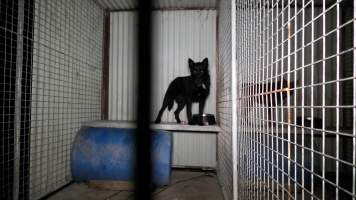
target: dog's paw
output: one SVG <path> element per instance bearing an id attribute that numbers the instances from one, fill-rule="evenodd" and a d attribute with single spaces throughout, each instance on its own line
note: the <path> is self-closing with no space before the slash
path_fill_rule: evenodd
<path id="1" fill-rule="evenodd" d="M 187 125 L 187 122 L 186 121 L 182 121 L 178 124 Z"/>
<path id="2" fill-rule="evenodd" d="M 206 125 L 202 122 L 199 122 L 198 124 L 199 126 L 203 126 Z"/>

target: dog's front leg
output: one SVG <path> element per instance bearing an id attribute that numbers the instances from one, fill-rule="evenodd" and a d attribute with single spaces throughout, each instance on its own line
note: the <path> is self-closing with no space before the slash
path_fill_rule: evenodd
<path id="1" fill-rule="evenodd" d="M 192 125 L 193 124 L 192 119 L 192 101 L 190 100 L 188 100 L 186 105 L 187 115 L 188 120 L 188 124 Z"/>
<path id="2" fill-rule="evenodd" d="M 205 104 L 206 100 L 206 98 L 202 98 L 199 102 L 199 114 L 201 117 L 204 111 Z"/>

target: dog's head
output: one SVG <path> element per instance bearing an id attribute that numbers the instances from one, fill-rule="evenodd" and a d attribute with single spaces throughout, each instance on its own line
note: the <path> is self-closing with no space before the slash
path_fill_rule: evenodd
<path id="1" fill-rule="evenodd" d="M 191 59 L 189 57 L 188 62 L 190 71 L 192 76 L 197 77 L 202 77 L 203 75 L 208 73 L 208 58 L 203 59 L 203 61 L 201 62 L 195 62 Z"/>

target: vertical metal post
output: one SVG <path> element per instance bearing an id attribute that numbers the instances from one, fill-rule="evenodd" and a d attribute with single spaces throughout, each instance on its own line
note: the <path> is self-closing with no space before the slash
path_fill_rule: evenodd
<path id="1" fill-rule="evenodd" d="M 311 61 L 310 59 L 311 66 L 311 92 L 310 96 L 311 100 L 311 126 L 310 124 L 311 130 L 311 177 L 311 194 L 313 195 L 314 193 L 314 119 L 313 121 L 314 117 L 314 42 L 315 44 L 314 37 L 314 0 L 312 0 L 311 3 L 311 50 Z M 313 196 L 312 197 L 311 199 L 313 199 Z"/>
<path id="2" fill-rule="evenodd" d="M 259 160 L 259 147 L 258 142 L 259 136 L 259 132 L 258 125 L 259 127 L 258 114 L 258 109 L 256 105 L 257 103 L 257 92 L 258 84 L 254 84 L 252 90 L 252 94 L 253 96 L 251 104 L 253 111 L 253 115 L 251 121 L 253 125 L 254 132 L 252 136 L 252 140 L 253 144 L 252 149 L 254 159 L 252 163 L 253 169 L 253 187 L 254 194 L 252 194 L 252 198 L 258 198 L 259 194 L 258 183 L 260 179 L 259 172 L 260 163 Z M 263 46 L 261 43 L 259 50 L 257 60 L 253 59 L 256 54 L 255 50 L 251 47 L 257 42 L 252 38 L 253 34 L 251 34 L 250 37 L 250 46 L 249 44 L 251 54 L 250 59 L 251 66 L 253 66 L 251 75 L 251 79 L 253 83 L 257 83 L 257 78 L 256 74 L 258 69 L 262 66 L 263 58 Z M 253 1 L 250 1 L 249 8 L 252 14 L 255 5 Z M 260 27 L 262 31 L 263 23 L 262 17 L 263 15 L 263 10 L 260 11 L 261 15 Z M 250 30 L 254 33 L 256 29 L 251 25 L 254 23 L 250 23 Z M 260 36 L 260 41 L 264 40 L 263 39 L 263 33 L 264 32 L 260 31 L 259 36 Z"/>
<path id="3" fill-rule="evenodd" d="M 262 165 L 261 155 L 262 147 L 262 140 L 261 142 L 262 136 L 262 132 L 260 127 L 261 123 L 261 115 L 260 108 L 256 105 L 260 105 L 260 102 L 257 100 L 261 97 L 255 94 L 258 94 L 260 90 L 260 83 L 258 78 L 260 69 L 261 70 L 263 70 L 265 57 L 264 59 L 265 53 L 265 46 L 264 42 L 261 46 L 260 50 L 261 52 L 260 57 L 260 61 L 257 63 L 254 74 L 254 81 L 255 85 L 255 89 L 253 93 L 255 97 L 254 103 L 255 113 L 256 128 L 255 141 L 255 149 L 257 158 L 255 166 L 257 174 L 255 175 L 256 179 L 256 193 L 258 193 L 254 196 L 258 199 L 259 199 L 262 193 L 261 188 L 262 188 L 260 183 L 262 183 L 262 175 L 261 170 L 263 170 Z M 265 42 L 264 41 L 265 35 L 265 31 L 264 27 L 265 23 L 265 9 L 261 10 L 263 17 L 261 23 L 261 29 L 263 30 L 261 33 L 261 41 Z M 255 9 L 255 5 L 251 5 L 251 9 Z M 262 1 L 261 4 L 263 4 Z"/>
<path id="4" fill-rule="evenodd" d="M 267 197 L 265 196 L 268 195 L 268 182 L 269 184 L 268 178 L 269 174 L 268 169 L 269 168 L 268 163 L 268 141 L 269 135 L 268 131 L 266 132 L 265 121 L 266 115 L 265 110 L 266 112 L 265 100 L 266 96 L 261 96 L 261 101 L 260 105 L 263 105 L 262 110 L 262 118 L 261 122 L 262 124 L 260 132 L 261 132 L 263 140 L 262 142 L 263 154 L 262 153 L 263 158 L 262 162 L 263 168 L 263 172 L 264 176 L 262 182 L 263 189 L 263 193 L 261 193 L 261 198 Z M 269 69 L 269 65 L 270 57 L 269 58 L 270 50 L 270 44 L 269 40 L 270 36 L 270 14 L 269 3 L 268 0 L 265 4 L 266 8 L 265 14 L 266 12 L 265 20 L 266 34 L 265 61 L 266 73 L 264 68 L 263 68 L 259 70 L 263 72 L 258 75 L 262 74 L 262 77 L 259 78 L 260 87 L 258 93 L 259 94 L 267 89 L 263 88 L 265 87 L 265 78 L 268 73 Z"/>
<path id="5" fill-rule="evenodd" d="M 265 135 L 265 140 L 263 144 L 266 145 L 264 152 L 264 167 L 266 162 L 267 164 L 267 168 L 264 168 L 264 172 L 268 179 L 264 178 L 263 182 L 264 186 L 264 191 L 263 196 L 266 197 L 266 196 L 267 195 L 267 199 L 269 200 L 270 178 L 270 164 L 268 163 L 270 159 L 269 156 L 269 146 L 270 148 L 269 140 L 270 134 L 269 136 L 268 123 L 269 125 L 268 118 L 267 120 L 263 122 L 262 130 L 267 132 L 263 135 Z M 270 40 L 270 20 L 271 22 L 270 13 L 270 9 L 269 7 L 270 5 L 268 0 L 266 5 L 267 7 L 267 45 L 266 49 L 267 53 L 266 64 L 266 75 L 264 69 L 262 69 L 262 80 L 260 80 L 262 85 L 262 90 L 259 91 L 259 93 L 264 92 L 262 91 L 267 91 L 265 87 L 266 86 L 265 81 L 267 78 L 269 73 L 270 63 L 271 60 L 269 56 L 271 52 L 270 51 L 270 45 L 271 47 Z M 267 113 L 265 112 L 266 110 L 267 101 L 268 96 L 264 96 L 266 97 L 262 97 L 262 104 L 260 105 L 265 105 L 263 108 L 263 119 L 266 119 L 268 115 L 268 107 L 267 109 Z M 264 127 L 267 125 L 267 128 Z M 266 191 L 268 191 L 266 195 Z M 267 185 L 266 183 L 267 180 Z"/>
<path id="6" fill-rule="evenodd" d="M 295 4 L 294 13 L 295 20 L 294 25 L 294 122 L 298 121 L 297 120 L 297 98 L 298 92 L 296 89 L 297 85 L 296 81 L 298 77 L 297 76 L 297 63 L 298 58 L 297 53 L 298 45 L 297 47 L 298 41 L 298 37 L 297 33 L 298 29 L 298 11 L 297 7 L 298 3 L 298 0 L 295 0 L 294 6 Z M 294 127 L 294 175 L 296 181 L 297 179 L 297 164 L 298 160 L 297 149 L 297 127 L 295 124 Z M 297 180 L 294 184 L 295 184 L 294 191 L 294 199 L 297 199 L 298 197 L 298 184 Z"/>
<path id="7" fill-rule="evenodd" d="M 355 124 L 356 118 L 356 49 L 355 51 L 356 45 L 356 3 L 354 0 L 353 3 L 353 49 L 354 47 L 353 54 L 353 107 L 354 105 L 353 112 L 353 158 L 353 170 L 352 191 L 355 196 L 356 194 L 356 148 L 356 122 Z M 356 198 L 354 197 L 353 196 L 353 200 L 355 200 Z"/>
<path id="8" fill-rule="evenodd" d="M 336 81 L 337 79 L 336 86 L 336 185 L 339 186 L 339 167 L 340 169 L 339 161 L 340 151 L 339 152 L 340 143 L 339 145 L 340 139 L 339 135 L 340 127 L 340 98 L 340 29 L 339 31 L 340 25 L 340 19 L 341 21 L 340 14 L 340 2 L 337 2 L 336 5 L 336 34 Z M 339 198 L 339 188 L 335 186 L 336 194 L 335 199 L 338 200 Z"/>
<path id="9" fill-rule="evenodd" d="M 104 24 L 103 45 L 103 60 L 102 79 L 102 83 L 101 112 L 101 118 L 102 120 L 106 120 L 108 119 L 109 89 L 109 71 L 110 49 L 109 51 L 110 45 L 110 13 L 109 11 L 105 11 L 104 16 Z"/>
<path id="10" fill-rule="evenodd" d="M 238 189 L 237 178 L 237 169 L 238 165 L 237 160 L 237 125 L 237 70 L 237 59 L 237 52 L 236 48 L 237 42 L 236 33 L 237 29 L 236 20 L 236 0 L 231 0 L 231 68 L 232 66 L 231 72 L 232 72 L 231 76 L 232 76 L 231 86 L 232 92 L 231 90 L 232 98 L 232 147 L 233 175 L 233 199 L 236 200 L 238 199 L 237 193 Z"/>
<path id="11" fill-rule="evenodd" d="M 322 66 L 322 72 L 323 76 L 322 85 L 322 91 L 323 95 L 322 100 L 322 156 L 322 196 L 322 200 L 326 199 L 325 198 L 325 180 L 326 176 L 325 169 L 325 123 L 325 107 L 326 101 L 325 94 L 326 90 L 325 86 L 326 76 L 326 64 L 325 60 L 326 54 L 326 47 L 325 49 L 326 44 L 326 40 L 325 36 L 326 30 L 326 16 L 325 12 L 326 8 L 326 4 L 325 0 L 323 0 L 323 9 L 322 13 L 323 17 L 322 23 L 323 23 L 322 27 L 323 31 L 323 38 L 322 42 L 323 52 L 322 61 L 323 59 Z"/>
<path id="12" fill-rule="evenodd" d="M 301 104 L 302 114 L 301 119 L 302 117 L 302 121 L 301 123 L 303 128 L 302 129 L 302 153 L 301 157 L 302 161 L 302 200 L 304 200 L 305 196 L 305 155 L 304 157 L 305 149 L 305 141 L 304 143 L 305 138 L 304 133 L 305 133 L 304 124 L 305 115 L 304 114 L 305 110 L 304 109 L 305 102 L 305 97 L 304 93 L 305 89 L 304 90 L 305 82 L 305 75 L 304 71 L 305 61 L 305 36 L 305 1 L 302 1 L 302 47 L 302 73 L 302 83 L 301 96 L 302 100 Z"/>
<path id="13" fill-rule="evenodd" d="M 13 195 L 13 199 L 16 200 L 19 198 L 19 188 L 20 170 L 19 172 L 20 166 L 20 145 L 21 123 L 21 101 L 22 79 L 23 57 L 23 38 L 24 16 L 24 0 L 18 0 L 18 11 L 17 34 L 17 43 L 16 66 L 16 88 L 15 111 L 15 129 L 14 136 L 15 140 L 14 141 L 14 169 L 13 174 L 14 172 Z"/>
<path id="14" fill-rule="evenodd" d="M 252 184 L 251 177 L 252 171 L 251 167 L 252 159 L 252 154 L 251 150 L 252 144 L 249 142 L 245 145 L 247 145 L 247 153 L 246 153 L 248 158 L 247 163 L 247 165 L 250 170 L 248 170 L 246 174 L 247 184 L 247 190 L 251 189 Z M 247 32 L 247 30 L 245 34 L 245 38 L 246 58 L 245 63 L 248 67 L 250 60 L 250 53 L 248 47 L 249 42 L 248 38 L 249 36 Z M 251 123 L 251 97 L 247 99 L 247 106 L 248 112 L 247 119 L 246 123 Z M 247 73 L 246 78 L 248 83 L 251 83 L 251 78 L 250 73 L 251 75 L 251 69 L 249 68 L 246 69 Z M 252 87 L 249 87 L 248 90 L 248 95 L 251 96 L 252 92 Z M 249 139 L 253 136 L 249 135 L 246 135 L 246 139 L 247 141 L 252 141 Z M 247 1 L 244 6 L 245 8 L 243 9 L 247 10 L 248 8 L 248 2 L 250 1 Z M 246 24 L 245 29 L 249 29 L 247 28 L 251 25 L 250 24 Z M 247 198 L 250 198 L 251 192 L 249 193 L 247 193 Z"/>
<path id="15" fill-rule="evenodd" d="M 284 110 L 282 93 L 282 91 L 279 96 L 278 93 L 276 93 L 277 98 L 279 97 L 281 102 L 279 108 L 278 107 L 276 102 L 276 107 L 277 111 L 280 109 L 281 110 L 280 114 L 281 114 L 279 121 L 277 123 L 281 125 L 281 131 L 280 133 L 281 137 L 279 138 L 281 141 L 281 172 L 282 184 L 281 188 L 282 194 L 282 200 L 286 199 L 285 198 L 285 188 L 286 184 L 285 179 L 285 161 L 284 163 L 285 157 L 285 141 L 284 139 L 285 135 L 284 128 L 284 124 L 279 122 L 284 122 Z M 281 14 L 282 18 L 280 24 L 281 22 L 281 40 L 280 44 L 281 48 L 281 54 L 279 59 L 281 59 L 281 61 L 280 82 L 276 84 L 276 90 L 284 88 L 283 84 L 284 62 L 284 52 L 285 28 L 284 26 L 285 22 L 285 5 L 285 1 L 282 1 Z M 276 77 L 277 82 L 278 81 L 278 77 Z"/>
<path id="16" fill-rule="evenodd" d="M 287 120 L 288 124 L 287 128 L 288 138 L 288 150 L 287 154 L 288 158 L 288 167 L 287 165 L 288 170 L 288 174 L 290 177 L 291 173 L 291 124 L 291 115 L 290 90 L 291 86 L 290 84 L 291 76 L 290 78 L 291 64 L 291 28 L 292 30 L 291 23 L 291 4 L 290 0 L 288 0 L 288 19 L 287 23 L 288 29 L 288 39 L 288 58 L 287 63 L 288 61 L 287 70 L 287 86 L 284 86 L 288 88 L 287 93 Z M 292 189 L 291 186 L 291 180 L 292 179 L 288 178 L 288 199 L 290 199 Z"/>
<path id="17" fill-rule="evenodd" d="M 151 41 L 151 16 L 152 0 L 139 0 L 138 37 L 138 90 L 137 113 L 136 147 L 135 178 L 135 199 L 140 200 L 151 200 L 151 174 L 152 170 L 151 161 L 151 142 L 150 119 L 151 91 Z"/>
<path id="18" fill-rule="evenodd" d="M 267 123 L 267 127 L 269 127 L 271 123 L 271 132 L 270 130 L 272 140 L 271 142 L 272 156 L 271 154 L 272 172 L 272 191 L 275 191 L 275 175 L 274 171 L 275 165 L 275 159 L 274 146 L 275 146 L 273 130 L 274 130 L 273 125 L 273 120 L 272 122 L 273 117 L 272 103 L 273 101 L 272 96 L 271 94 L 269 99 L 267 99 L 267 102 L 270 101 L 270 103 L 267 103 L 268 115 L 269 118 Z M 273 78 L 274 57 L 275 59 L 274 51 L 275 47 L 274 42 L 275 44 L 274 35 L 275 35 L 274 30 L 275 25 L 274 22 L 274 0 L 272 0 L 272 14 L 271 12 L 272 18 L 272 26 L 271 47 L 272 51 L 271 62 L 271 69 L 270 76 L 267 77 L 267 86 L 266 91 L 270 90 L 269 83 L 273 84 L 272 83 L 273 81 L 272 76 Z"/>
<path id="19" fill-rule="evenodd" d="M 277 80 L 278 76 L 278 72 L 279 54 L 279 29 L 280 24 L 279 15 L 279 8 L 278 3 L 279 1 L 277 0 L 276 13 L 276 55 L 275 59 L 276 65 L 274 81 L 275 81 L 275 87 L 270 90 L 277 90 L 278 84 Z M 279 149 L 279 145 L 278 122 L 278 118 L 277 99 L 277 95 L 274 95 L 274 99 L 275 103 L 273 104 L 271 102 L 271 106 L 275 113 L 274 122 L 275 124 L 276 148 L 277 153 Z M 279 155 L 280 154 L 276 153 L 276 163 L 277 167 L 276 174 L 277 179 L 276 183 L 277 199 L 280 199 L 279 192 L 280 188 L 279 187 Z M 273 78 L 272 81 L 270 82 L 273 82 Z M 276 105 L 274 106 L 272 106 L 272 105 Z M 284 189 L 282 188 L 281 188 L 282 190 Z"/>
<path id="20" fill-rule="evenodd" d="M 246 173 L 248 183 L 247 184 L 247 190 L 252 190 L 252 183 L 251 178 L 252 174 L 252 170 L 251 166 L 252 162 L 252 154 L 251 150 L 252 144 L 250 141 L 251 141 L 251 135 L 246 135 L 247 145 L 247 151 L 248 163 L 247 161 L 248 168 L 247 175 Z M 245 62 L 247 66 L 250 66 L 250 58 L 251 54 L 248 47 L 249 47 L 250 43 L 249 42 L 247 32 L 245 35 L 246 39 L 245 46 L 247 50 L 246 51 L 246 57 L 247 55 Z M 247 123 L 251 123 L 251 98 L 248 98 L 247 101 L 247 106 L 248 112 Z M 247 82 L 250 83 L 251 81 L 251 75 L 250 77 L 251 72 L 251 68 L 247 68 Z M 252 91 L 252 87 L 249 87 L 248 90 L 248 95 L 251 96 Z M 247 1 L 245 7 L 248 11 L 250 1 Z M 245 27 L 247 31 L 249 27 L 250 29 L 251 24 L 248 24 Z M 251 199 L 251 193 L 247 193 L 247 198 Z M 253 135 L 253 130 L 252 133 Z"/>
<path id="21" fill-rule="evenodd" d="M 250 135 L 245 135 L 246 145 L 247 147 L 245 151 L 246 151 L 247 161 L 247 169 L 252 169 L 250 168 L 251 164 L 251 156 L 252 158 L 251 149 L 251 144 L 249 139 Z M 246 51 L 246 57 L 245 62 L 244 62 L 246 66 L 249 66 L 249 60 L 250 62 L 249 56 L 250 58 L 250 53 L 248 50 L 249 43 L 248 36 L 248 32 L 246 31 L 245 35 L 246 41 L 244 45 L 245 45 Z M 246 123 L 248 124 L 251 122 L 250 115 L 251 98 L 249 98 L 246 100 L 247 106 L 247 111 L 248 115 L 247 116 Z M 251 188 L 251 180 L 250 182 L 251 172 L 253 170 L 249 170 L 247 171 L 245 177 L 246 175 L 247 186 L 246 190 L 250 190 Z M 247 75 L 250 74 L 250 68 L 246 68 L 246 80 L 249 84 L 250 82 L 250 76 Z M 250 97 L 251 94 L 252 87 L 249 87 L 247 92 Z M 248 1 L 244 6 L 247 11 L 248 8 Z M 246 24 L 245 29 L 247 31 L 250 24 Z M 247 193 L 247 196 L 243 198 L 249 198 L 249 195 L 252 193 Z"/>

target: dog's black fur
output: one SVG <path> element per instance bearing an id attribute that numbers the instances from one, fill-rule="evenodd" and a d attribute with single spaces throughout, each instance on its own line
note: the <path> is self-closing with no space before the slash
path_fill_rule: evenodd
<path id="1" fill-rule="evenodd" d="M 175 100 L 178 106 L 175 112 L 174 111 L 176 122 L 181 123 L 179 115 L 184 106 L 187 106 L 187 111 L 188 123 L 192 125 L 192 113 L 191 108 L 193 102 L 199 102 L 199 115 L 203 114 L 203 112 L 206 100 L 210 92 L 210 77 L 208 67 L 208 59 L 206 58 L 201 62 L 195 62 L 189 58 L 188 61 L 189 67 L 191 74 L 190 76 L 178 77 L 171 82 L 165 94 L 162 106 L 156 119 L 154 123 L 160 123 L 163 112 L 168 106 L 168 110 L 171 110 Z"/>

